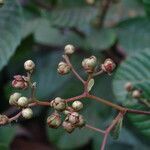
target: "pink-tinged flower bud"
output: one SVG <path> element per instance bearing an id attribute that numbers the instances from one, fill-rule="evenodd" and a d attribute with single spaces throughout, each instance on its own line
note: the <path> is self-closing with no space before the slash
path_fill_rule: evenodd
<path id="1" fill-rule="evenodd" d="M 0 125 L 3 125 L 9 122 L 9 120 L 7 116 L 5 115 L 0 115 Z"/>
<path id="2" fill-rule="evenodd" d="M 68 116 L 66 120 L 72 124 L 77 124 L 79 121 L 79 114 L 77 112 L 73 112 L 70 114 L 68 114 Z"/>
<path id="3" fill-rule="evenodd" d="M 75 126 L 69 122 L 68 121 L 64 121 L 62 125 L 65 130 L 69 133 L 73 132 L 75 128 Z"/>
<path id="4" fill-rule="evenodd" d="M 64 49 L 65 53 L 65 54 L 70 55 L 74 53 L 75 51 L 75 47 L 73 45 L 69 44 L 67 45 L 66 45 Z"/>
<path id="5" fill-rule="evenodd" d="M 71 68 L 70 67 L 68 64 L 62 61 L 62 62 L 59 63 L 58 66 L 57 70 L 59 74 L 64 75 L 69 73 Z"/>
<path id="6" fill-rule="evenodd" d="M 61 124 L 61 118 L 59 114 L 58 113 L 54 113 L 47 118 L 47 123 L 50 128 L 55 128 L 55 129 L 59 127 Z"/>
<path id="7" fill-rule="evenodd" d="M 75 125 L 80 128 L 84 127 L 86 123 L 83 116 L 81 115 L 79 115 L 79 122 Z"/>
<path id="8" fill-rule="evenodd" d="M 90 56 L 92 57 L 87 58 L 82 61 L 82 65 L 86 72 L 88 73 L 92 73 L 94 70 L 96 66 L 97 62 L 97 58 L 94 56 Z"/>
<path id="9" fill-rule="evenodd" d="M 133 90 L 133 86 L 131 82 L 127 82 L 124 87 L 126 90 L 127 91 L 129 92 Z"/>
<path id="10" fill-rule="evenodd" d="M 14 79 L 12 82 L 12 86 L 15 88 L 22 89 L 26 89 L 28 87 L 28 83 L 25 76 L 17 75 L 16 76 L 15 74 Z"/>
<path id="11" fill-rule="evenodd" d="M 108 60 L 107 58 L 101 66 L 101 69 L 105 72 L 109 73 L 107 74 L 111 74 L 111 73 L 115 68 L 116 66 L 112 59 L 108 58 Z"/>

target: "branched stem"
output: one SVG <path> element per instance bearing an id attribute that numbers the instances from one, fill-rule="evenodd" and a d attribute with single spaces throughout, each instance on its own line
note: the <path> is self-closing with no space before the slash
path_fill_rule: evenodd
<path id="1" fill-rule="evenodd" d="M 100 134 L 105 134 L 105 131 L 98 128 L 96 128 L 88 124 L 87 123 L 85 127 L 97 132 L 102 133 Z"/>

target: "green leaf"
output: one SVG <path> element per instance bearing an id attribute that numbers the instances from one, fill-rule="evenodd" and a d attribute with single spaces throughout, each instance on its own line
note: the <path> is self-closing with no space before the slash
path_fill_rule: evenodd
<path id="1" fill-rule="evenodd" d="M 118 100 L 124 105 L 129 108 L 140 110 L 149 111 L 149 109 L 146 105 L 139 103 L 139 101 L 135 99 L 131 98 L 131 96 L 125 91 L 124 86 L 126 82 L 131 82 L 135 88 L 140 89 L 143 91 L 142 96 L 144 98 L 150 100 L 150 91 L 149 93 L 150 81 L 149 71 L 150 65 L 150 49 L 148 49 L 140 53 L 138 53 L 134 56 L 130 56 L 125 62 L 121 64 L 116 73 L 115 76 L 113 85 L 115 94 Z M 148 115 L 129 114 L 128 116 L 134 126 L 137 130 L 137 132 L 144 136 L 142 137 L 150 138 L 150 116 Z"/>
<path id="2" fill-rule="evenodd" d="M 150 1 L 148 0 L 143 0 L 144 6 L 148 16 L 150 16 Z"/>
<path id="3" fill-rule="evenodd" d="M 68 8 L 60 9 L 62 8 L 55 9 L 51 12 L 50 17 L 50 19 L 52 23 L 52 25 L 60 27 L 65 27 L 63 28 L 71 27 L 69 28 L 74 27 L 76 27 L 77 28 L 85 25 L 90 23 L 91 19 L 96 15 L 96 9 L 95 9 L 91 7 L 70 7 L 72 8 Z"/>
<path id="4" fill-rule="evenodd" d="M 8 146 L 4 144 L 0 143 L 0 149 L 3 150 L 9 150 Z"/>
<path id="5" fill-rule="evenodd" d="M 114 127 L 111 131 L 110 134 L 113 138 L 113 139 L 117 140 L 119 138 L 120 132 L 122 128 L 122 126 L 123 118 L 121 118 Z"/>
<path id="6" fill-rule="evenodd" d="M 91 30 L 87 36 L 86 43 L 87 43 L 89 48 L 95 50 L 103 50 L 108 48 L 112 46 L 116 41 L 116 35 L 114 31 L 110 29 L 104 29 L 100 30 Z"/>
<path id="7" fill-rule="evenodd" d="M 5 5 L 1 8 L 0 9 L 0 44 L 0 70 L 6 65 L 8 61 L 15 51 L 20 42 L 21 38 L 21 20 L 22 22 L 21 16 L 21 12 L 20 7 L 17 2 L 16 0 L 12 1 L 13 0 L 6 0 Z"/>
<path id="8" fill-rule="evenodd" d="M 150 47 L 150 40 L 149 36 L 150 28 L 150 20 L 146 18 L 138 18 L 134 19 L 129 19 L 120 23 L 116 29 L 116 30 L 118 34 L 118 38 L 120 46 L 123 48 L 126 53 L 130 55 L 135 53 L 136 52 L 142 51 Z"/>
<path id="9" fill-rule="evenodd" d="M 1 127 L 0 130 L 0 136 L 1 134 L 0 139 L 0 143 L 4 143 L 3 144 L 8 146 L 11 142 L 15 135 L 16 128 L 11 126 L 12 125 L 8 125 L 8 126 Z"/>

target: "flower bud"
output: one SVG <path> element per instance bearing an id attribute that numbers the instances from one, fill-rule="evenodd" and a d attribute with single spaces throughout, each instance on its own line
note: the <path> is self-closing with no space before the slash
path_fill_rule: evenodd
<path id="1" fill-rule="evenodd" d="M 71 107 L 66 107 L 66 109 L 62 112 L 66 115 L 67 115 L 71 113 L 72 112 L 74 112 L 74 109 Z"/>
<path id="2" fill-rule="evenodd" d="M 65 130 L 69 133 L 73 132 L 75 128 L 75 126 L 69 122 L 68 121 L 64 121 L 62 125 Z"/>
<path id="3" fill-rule="evenodd" d="M 50 128 L 55 128 L 55 129 L 59 127 L 61 124 L 61 118 L 59 114 L 58 113 L 54 113 L 47 118 L 47 123 Z"/>
<path id="4" fill-rule="evenodd" d="M 10 97 L 9 100 L 9 104 L 12 105 L 13 105 L 17 106 L 17 102 L 18 100 L 21 96 L 21 94 L 16 92 L 17 93 L 13 93 Z"/>
<path id="5" fill-rule="evenodd" d="M 139 90 L 134 90 L 132 93 L 132 97 L 135 98 L 140 98 L 141 96 L 141 91 Z"/>
<path id="6" fill-rule="evenodd" d="M 97 62 L 97 58 L 94 56 L 90 56 L 92 57 L 87 58 L 82 61 L 82 65 L 84 69 L 85 69 L 87 73 L 92 73 L 94 70 L 96 66 Z"/>
<path id="7" fill-rule="evenodd" d="M 79 114 L 76 112 L 71 112 L 73 113 L 69 114 L 66 120 L 72 124 L 75 124 L 79 122 Z"/>
<path id="8" fill-rule="evenodd" d="M 66 106 L 66 104 L 65 100 L 60 98 L 61 97 L 56 97 L 53 101 L 52 100 L 50 104 L 51 106 L 52 107 L 57 110 L 60 111 L 61 111 L 65 110 Z"/>
<path id="9" fill-rule="evenodd" d="M 35 65 L 33 61 L 31 60 L 27 60 L 24 64 L 24 66 L 25 70 L 30 71 L 34 69 L 35 67 Z"/>
<path id="10" fill-rule="evenodd" d="M 9 120 L 7 116 L 5 115 L 0 115 L 0 125 L 3 125 L 9 122 Z"/>
<path id="11" fill-rule="evenodd" d="M 127 82 L 124 87 L 125 87 L 126 91 L 127 91 L 129 92 L 133 90 L 133 86 L 131 82 Z"/>
<path id="12" fill-rule="evenodd" d="M 26 119 L 28 119 L 32 118 L 33 114 L 33 113 L 32 109 L 28 108 L 26 108 L 22 110 L 22 116 Z"/>
<path id="13" fill-rule="evenodd" d="M 69 44 L 67 45 L 66 45 L 64 49 L 65 53 L 65 54 L 70 55 L 74 53 L 75 51 L 75 47 L 73 45 Z"/>
<path id="14" fill-rule="evenodd" d="M 112 61 L 109 57 L 108 60 L 107 58 L 101 66 L 101 69 L 105 72 L 107 72 L 108 74 L 112 74 L 111 73 L 115 68 L 116 66 L 114 62 L 113 63 L 113 59 Z"/>
<path id="15" fill-rule="evenodd" d="M 59 63 L 58 66 L 57 70 L 59 74 L 64 75 L 70 72 L 70 68 L 71 70 L 70 66 L 66 63 L 62 61 L 62 62 Z"/>
<path id="16" fill-rule="evenodd" d="M 72 104 L 72 108 L 76 111 L 80 111 L 83 107 L 83 103 L 79 101 L 74 101 Z"/>
<path id="17" fill-rule="evenodd" d="M 14 78 L 14 80 L 12 82 L 12 86 L 15 88 L 22 89 L 26 89 L 28 86 L 28 82 L 26 81 L 26 77 L 24 76 L 19 75 L 15 75 Z"/>
<path id="18" fill-rule="evenodd" d="M 18 102 L 18 106 L 22 107 L 26 107 L 27 106 L 29 102 L 27 97 L 21 97 L 19 98 L 17 104 Z"/>
<path id="19" fill-rule="evenodd" d="M 86 123 L 83 116 L 81 115 L 79 115 L 79 122 L 75 125 L 78 127 L 83 128 L 81 127 L 85 126 Z"/>

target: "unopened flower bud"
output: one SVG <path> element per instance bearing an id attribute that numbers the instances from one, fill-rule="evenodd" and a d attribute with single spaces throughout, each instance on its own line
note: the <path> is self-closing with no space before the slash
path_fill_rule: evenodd
<path id="1" fill-rule="evenodd" d="M 124 87 L 126 90 L 127 91 L 129 92 L 133 90 L 133 86 L 131 82 L 127 82 Z"/>
<path id="2" fill-rule="evenodd" d="M 95 0 L 86 0 L 86 3 L 90 5 L 94 4 L 95 2 Z"/>
<path id="3" fill-rule="evenodd" d="M 79 122 L 79 114 L 76 112 L 71 112 L 73 113 L 69 114 L 67 118 L 68 122 L 73 123 L 71 124 L 75 124 Z"/>
<path id="4" fill-rule="evenodd" d="M 73 45 L 69 44 L 67 45 L 66 45 L 64 49 L 65 53 L 65 54 L 70 55 L 74 53 L 75 51 L 75 47 Z"/>
<path id="5" fill-rule="evenodd" d="M 61 111 L 65 110 L 66 106 L 66 104 L 65 100 L 60 98 L 61 97 L 56 97 L 53 101 L 52 100 L 50 104 L 51 106 L 52 107 L 57 110 L 60 111 Z"/>
<path id="6" fill-rule="evenodd" d="M 140 98 L 141 96 L 141 91 L 139 90 L 134 90 L 132 93 L 132 97 L 135 98 Z"/>
<path id="7" fill-rule="evenodd" d="M 108 60 L 107 58 L 101 66 L 101 69 L 105 72 L 109 73 L 107 74 L 111 74 L 111 73 L 115 68 L 116 66 L 112 59 L 108 58 Z"/>
<path id="8" fill-rule="evenodd" d="M 61 124 L 61 118 L 59 114 L 58 113 L 54 113 L 47 118 L 47 123 L 50 128 L 55 128 L 55 129 L 59 127 Z"/>
<path id="9" fill-rule="evenodd" d="M 22 107 L 26 107 L 27 106 L 29 102 L 27 97 L 21 97 L 19 98 L 17 104 L 18 102 L 18 106 Z"/>
<path id="10" fill-rule="evenodd" d="M 83 116 L 81 115 L 79 115 L 79 122 L 75 125 L 78 127 L 83 128 L 81 127 L 85 126 L 86 123 Z"/>
<path id="11" fill-rule="evenodd" d="M 5 115 L 0 115 L 0 125 L 3 125 L 9 122 L 9 120 L 7 116 Z"/>
<path id="12" fill-rule="evenodd" d="M 84 69 L 85 69 L 87 73 L 92 73 L 94 70 L 96 66 L 97 62 L 97 58 L 94 56 L 90 56 L 92 57 L 87 58 L 82 61 L 82 65 Z"/>
<path id="13" fill-rule="evenodd" d="M 33 114 L 33 113 L 32 109 L 28 108 L 26 108 L 22 110 L 22 116 L 26 119 L 28 119 L 32 118 Z"/>
<path id="14" fill-rule="evenodd" d="M 9 104 L 12 105 L 13 105 L 17 106 L 17 102 L 18 100 L 21 96 L 21 94 L 16 92 L 17 93 L 13 93 L 10 97 L 9 100 Z"/>
<path id="15" fill-rule="evenodd" d="M 57 70 L 59 74 L 64 75 L 70 72 L 70 68 L 71 70 L 70 66 L 66 63 L 62 61 L 62 62 L 59 63 L 58 66 Z"/>
<path id="16" fill-rule="evenodd" d="M 64 121 L 62 125 L 65 130 L 69 133 L 73 132 L 75 128 L 75 126 L 69 122 L 68 121 Z"/>
<path id="17" fill-rule="evenodd" d="M 79 101 L 74 101 L 72 104 L 72 108 L 76 111 L 80 111 L 83 107 L 83 103 Z"/>
<path id="18" fill-rule="evenodd" d="M 34 69 L 35 67 L 35 65 L 33 61 L 31 60 L 27 60 L 24 64 L 24 66 L 25 70 L 30 71 Z"/>
<path id="19" fill-rule="evenodd" d="M 15 75 L 14 78 L 14 80 L 12 82 L 12 86 L 15 88 L 22 89 L 26 89 L 28 86 L 28 82 L 26 81 L 26 77 L 24 76 L 19 75 Z"/>
<path id="20" fill-rule="evenodd" d="M 71 107 L 66 107 L 66 109 L 62 112 L 66 115 L 67 115 L 71 113 L 72 112 L 74 112 L 74 109 Z"/>

